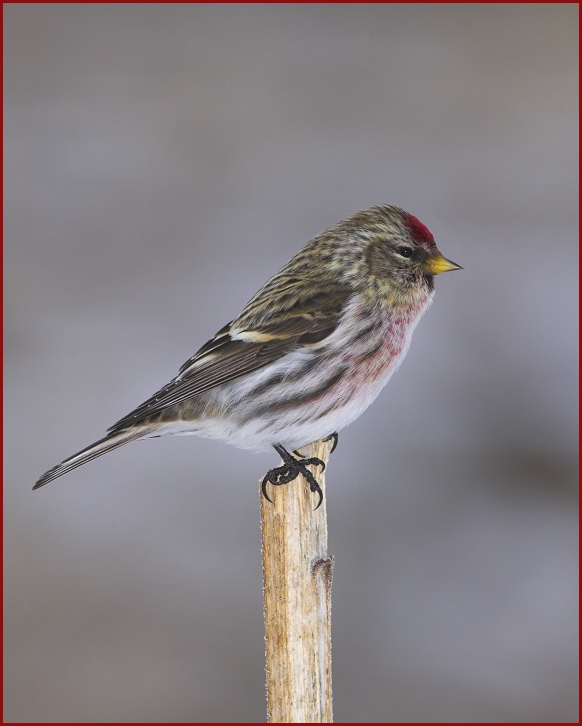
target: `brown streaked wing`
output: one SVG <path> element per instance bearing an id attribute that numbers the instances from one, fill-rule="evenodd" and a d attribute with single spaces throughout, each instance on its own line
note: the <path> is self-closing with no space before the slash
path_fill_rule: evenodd
<path id="1" fill-rule="evenodd" d="M 341 318 L 345 296 L 340 301 L 338 296 L 332 301 L 328 299 L 327 304 L 321 312 L 315 314 L 312 297 L 309 304 L 272 317 L 267 323 L 253 329 L 245 328 L 246 333 L 267 334 L 270 339 L 266 341 L 239 340 L 229 337 L 230 326 L 225 326 L 192 357 L 181 367 L 178 376 L 130 413 L 115 423 L 108 431 L 116 432 L 137 424 L 169 407 L 194 397 L 205 391 L 259 369 L 279 359 L 294 349 L 319 342 L 334 331 Z"/>
<path id="2" fill-rule="evenodd" d="M 206 343 L 189 359 L 180 367 L 178 375 L 182 374 L 198 360 L 204 356 L 220 348 L 226 341 L 230 340 L 230 329 L 232 321 L 217 332 L 213 338 Z"/>
<path id="3" fill-rule="evenodd" d="M 226 337 L 220 344 L 211 346 L 212 341 L 206 344 L 211 350 L 199 357 L 195 356 L 182 367 L 183 372 L 130 413 L 114 424 L 108 431 L 118 431 L 137 424 L 171 406 L 182 402 L 216 386 L 255 370 L 280 357 L 287 351 L 281 348 L 290 348 L 288 342 L 274 341 L 280 345 L 271 346 L 271 356 L 259 355 L 266 346 L 262 344 L 234 340 Z M 199 365 L 193 367 L 198 359 Z M 192 367 L 192 371 L 186 372 Z"/>

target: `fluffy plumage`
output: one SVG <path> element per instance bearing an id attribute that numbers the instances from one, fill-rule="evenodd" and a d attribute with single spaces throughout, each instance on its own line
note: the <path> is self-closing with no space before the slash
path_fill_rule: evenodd
<path id="1" fill-rule="evenodd" d="M 336 432 L 355 420 L 376 397 L 406 356 L 414 328 L 431 303 L 434 292 L 433 275 L 460 267 L 442 257 L 430 232 L 418 219 L 396 207 L 384 205 L 361 211 L 315 237 L 258 291 L 237 317 L 222 329 L 181 367 L 176 378 L 111 427 L 105 437 L 43 474 L 34 489 L 101 455 L 135 439 L 172 434 L 193 434 L 222 439 L 244 448 L 259 450 L 275 445 L 293 450 Z"/>

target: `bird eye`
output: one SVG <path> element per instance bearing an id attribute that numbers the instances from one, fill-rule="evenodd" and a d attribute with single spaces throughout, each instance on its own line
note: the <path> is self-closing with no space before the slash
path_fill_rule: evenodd
<path id="1" fill-rule="evenodd" d="M 401 246 L 397 248 L 397 250 L 398 254 L 406 258 L 410 258 L 412 254 L 413 251 L 411 247 L 405 246 Z"/>

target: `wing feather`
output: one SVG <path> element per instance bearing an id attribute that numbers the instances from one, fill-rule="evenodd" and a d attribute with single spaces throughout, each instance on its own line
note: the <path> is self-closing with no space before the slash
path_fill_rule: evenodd
<path id="1" fill-rule="evenodd" d="M 332 333 L 340 322 L 345 302 L 348 296 L 348 292 L 335 289 L 331 294 L 297 294 L 293 304 L 265 315 L 257 316 L 247 309 L 252 305 L 256 309 L 256 295 L 239 317 L 223 328 L 181 367 L 176 377 L 133 411 L 114 424 L 108 431 L 117 432 L 142 423 L 167 408 L 181 403 L 217 386 L 259 369 L 281 358 L 292 350 L 319 342 Z"/>

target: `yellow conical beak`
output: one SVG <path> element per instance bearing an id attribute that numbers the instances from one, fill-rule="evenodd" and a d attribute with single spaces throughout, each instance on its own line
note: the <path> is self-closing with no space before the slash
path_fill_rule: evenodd
<path id="1" fill-rule="evenodd" d="M 423 264 L 423 268 L 426 273 L 433 275 L 452 270 L 463 269 L 461 266 L 447 259 L 437 250 L 429 256 Z"/>

